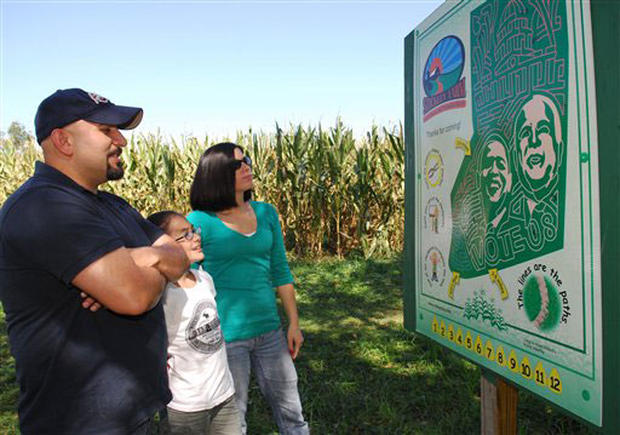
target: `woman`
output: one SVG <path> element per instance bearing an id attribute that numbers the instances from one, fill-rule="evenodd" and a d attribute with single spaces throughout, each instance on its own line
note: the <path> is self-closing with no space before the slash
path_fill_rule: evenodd
<path id="1" fill-rule="evenodd" d="M 167 431 L 172 435 L 201 435 L 206 434 L 233 435 L 241 433 L 239 414 L 234 396 L 234 383 L 228 367 L 227 358 L 215 302 L 216 291 L 211 277 L 203 270 L 189 270 L 176 282 L 169 282 L 162 298 L 168 336 L 168 356 L 167 365 L 170 389 L 174 398 L 168 405 Z M 182 247 L 191 262 L 203 261 L 204 256 L 201 248 L 200 231 L 193 228 L 183 215 L 173 211 L 162 211 L 150 215 L 147 219 L 162 229 Z"/>
<path id="2" fill-rule="evenodd" d="M 201 157 L 190 191 L 190 200 L 193 211 L 186 218 L 202 232 L 202 246 L 205 256 L 202 266 L 213 278 L 218 292 L 217 303 L 226 345 L 229 366 L 233 376 L 237 403 L 241 416 L 242 432 L 246 433 L 246 413 L 250 372 L 254 371 L 262 393 L 268 401 L 281 434 L 308 434 L 308 424 L 304 421 L 297 385 L 297 376 L 293 361 L 298 354 L 304 339 L 299 326 L 293 281 L 286 258 L 277 212 L 272 205 L 250 200 L 253 184 L 250 160 L 238 145 L 231 143 L 220 143 L 206 150 Z M 280 322 L 275 301 L 274 286 L 282 302 L 289 324 L 285 338 Z"/>

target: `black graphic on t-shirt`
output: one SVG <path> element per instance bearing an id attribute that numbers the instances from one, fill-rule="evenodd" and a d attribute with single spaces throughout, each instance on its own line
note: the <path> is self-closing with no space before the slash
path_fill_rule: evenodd
<path id="1" fill-rule="evenodd" d="M 223 339 L 220 327 L 220 322 L 214 302 L 207 300 L 201 300 L 196 305 L 191 320 L 188 325 L 185 332 L 185 337 L 188 344 L 196 351 L 210 355 L 219 350 L 223 344 Z"/>

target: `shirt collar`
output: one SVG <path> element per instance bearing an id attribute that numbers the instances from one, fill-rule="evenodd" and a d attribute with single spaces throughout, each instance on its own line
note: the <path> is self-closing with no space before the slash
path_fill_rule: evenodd
<path id="1" fill-rule="evenodd" d="M 96 194 L 80 185 L 72 179 L 57 169 L 45 163 L 40 161 L 35 161 L 35 169 L 34 176 L 44 178 L 57 184 L 72 188 L 80 191 L 87 192 L 93 195 L 97 195 Z"/>

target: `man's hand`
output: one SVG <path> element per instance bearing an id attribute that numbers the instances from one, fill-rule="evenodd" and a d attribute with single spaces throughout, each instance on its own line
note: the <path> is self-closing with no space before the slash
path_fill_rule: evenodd
<path id="1" fill-rule="evenodd" d="M 168 281 L 175 282 L 190 268 L 190 262 L 183 248 L 169 236 L 165 234 L 158 239 L 150 247 L 157 256 L 158 260 L 156 264 L 153 265 Z"/>
<path id="2" fill-rule="evenodd" d="M 303 335 L 298 325 L 291 324 L 288 328 L 287 336 L 288 346 L 289 351 L 293 360 L 295 360 L 299 353 L 301 347 L 304 341 Z"/>
<path id="3" fill-rule="evenodd" d="M 175 243 L 168 243 L 164 240 L 159 239 L 154 245 L 145 247 L 133 248 L 128 249 L 129 253 L 138 267 L 152 267 L 156 269 L 169 281 L 175 282 L 187 271 L 190 265 L 189 260 L 181 246 Z M 163 238 L 169 236 L 161 236 Z"/>
<path id="4" fill-rule="evenodd" d="M 145 247 L 133 248 L 128 249 L 130 255 L 138 267 L 153 267 L 157 268 L 156 266 L 159 262 L 159 252 L 154 248 L 150 246 Z"/>
<path id="5" fill-rule="evenodd" d="M 82 297 L 82 307 L 91 311 L 91 312 L 95 312 L 102 308 L 103 306 L 93 298 L 89 296 L 84 292 L 80 292 L 80 296 Z"/>

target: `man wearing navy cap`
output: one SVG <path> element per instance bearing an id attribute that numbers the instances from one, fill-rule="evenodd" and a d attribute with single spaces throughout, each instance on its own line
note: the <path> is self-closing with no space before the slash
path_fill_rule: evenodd
<path id="1" fill-rule="evenodd" d="M 167 280 L 175 281 L 189 266 L 187 257 L 173 240 L 147 221 L 121 198 L 97 189 L 102 183 L 123 177 L 123 167 L 119 156 L 127 142 L 119 130 L 135 128 L 141 121 L 143 109 L 116 105 L 101 96 L 77 88 L 56 91 L 39 105 L 35 121 L 37 139 L 42 148 L 45 163 L 37 161 L 34 175 L 9 197 L 0 211 L 0 299 L 5 310 L 10 346 L 15 359 L 20 392 L 18 409 L 21 433 L 26 434 L 147 434 L 154 416 L 171 399 L 166 376 L 166 332 L 163 312 L 159 299 Z M 95 312 L 82 308 L 91 306 L 94 300 L 106 307 Z M 83 303 L 80 292 L 90 296 Z"/>

